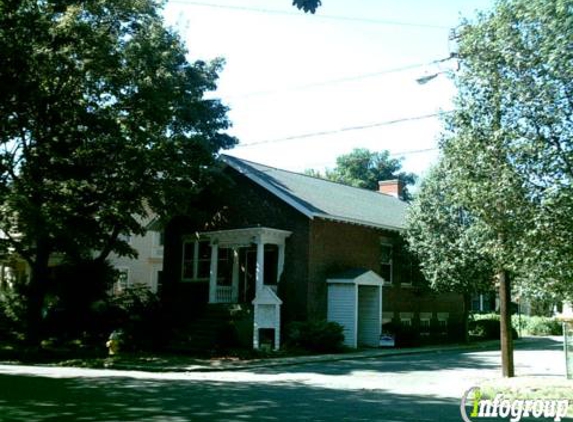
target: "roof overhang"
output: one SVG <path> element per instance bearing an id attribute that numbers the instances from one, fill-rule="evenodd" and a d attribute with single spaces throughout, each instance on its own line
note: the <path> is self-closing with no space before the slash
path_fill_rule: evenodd
<path id="1" fill-rule="evenodd" d="M 220 155 L 223 162 L 235 170 L 285 202 L 312 220 L 316 218 L 339 222 L 359 225 L 374 228 L 398 232 L 402 232 L 405 228 L 391 226 L 381 225 L 370 222 L 353 219 L 322 213 L 315 212 L 306 207 L 291 197 L 251 172 L 248 168 L 224 155 Z"/>
<path id="2" fill-rule="evenodd" d="M 275 244 L 279 245 L 284 244 L 285 241 L 293 232 L 283 230 L 265 227 L 254 227 L 252 228 L 247 228 L 224 230 L 208 232 L 200 232 L 200 237 L 209 239 L 212 244 L 216 244 L 222 247 L 228 247 L 247 246 L 258 243 L 259 241 L 266 244 Z"/>
<path id="3" fill-rule="evenodd" d="M 377 286 L 381 286 L 385 283 L 384 279 L 372 270 L 368 270 L 361 273 L 361 274 L 350 276 L 343 276 L 335 277 L 327 279 L 327 284 L 350 284 L 354 285 Z"/>

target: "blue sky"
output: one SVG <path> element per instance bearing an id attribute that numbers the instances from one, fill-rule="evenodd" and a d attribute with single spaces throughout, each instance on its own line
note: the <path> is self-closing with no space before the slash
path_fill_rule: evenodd
<path id="1" fill-rule="evenodd" d="M 451 69 L 455 62 L 431 63 L 449 56 L 454 47 L 448 39 L 450 29 L 458 25 L 462 16 L 470 18 L 478 11 L 490 8 L 493 0 L 325 0 L 316 15 L 306 15 L 294 8 L 289 0 L 169 0 L 165 9 L 166 22 L 178 29 L 187 44 L 190 60 L 224 57 L 226 64 L 215 95 L 231 108 L 229 115 L 233 123 L 231 133 L 240 139 L 241 144 L 229 153 L 242 158 L 296 171 L 308 168 L 322 169 L 333 166 L 337 156 L 358 147 L 380 150 L 387 149 L 397 156 L 403 156 L 405 169 L 422 175 L 437 158 L 436 141 L 440 131 L 439 118 L 431 118 L 386 125 L 385 122 L 431 114 L 451 108 L 450 100 L 456 91 L 446 76 L 439 76 L 423 86 L 415 81 L 420 77 Z M 277 140 L 325 131 L 323 136 L 311 136 L 281 141 Z M 351 129 L 363 126 L 375 126 L 360 130 Z"/>

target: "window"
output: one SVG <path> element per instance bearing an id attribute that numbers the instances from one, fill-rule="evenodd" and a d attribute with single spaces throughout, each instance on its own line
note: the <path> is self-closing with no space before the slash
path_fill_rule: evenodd
<path id="1" fill-rule="evenodd" d="M 437 315 L 438 323 L 439 328 L 440 326 L 440 331 L 444 334 L 447 330 L 448 325 L 449 313 L 445 312 L 439 312 Z"/>
<path id="2" fill-rule="evenodd" d="M 161 258 L 163 257 L 164 245 L 164 232 L 162 231 L 153 231 L 152 233 L 151 231 L 152 239 L 152 245 L 151 256 L 154 258 Z"/>
<path id="3" fill-rule="evenodd" d="M 399 317 L 400 315 L 400 324 L 403 326 L 411 327 L 412 325 L 413 313 L 409 312 L 400 312 Z"/>
<path id="4" fill-rule="evenodd" d="M 126 289 L 129 285 L 129 268 L 127 267 L 118 267 L 115 269 L 119 272 L 118 273 L 116 280 L 113 287 L 113 292 L 117 294 L 118 293 L 120 293 Z"/>
<path id="5" fill-rule="evenodd" d="M 187 281 L 208 280 L 210 275 L 210 266 L 211 250 L 209 241 L 205 240 L 185 240 L 183 243 L 182 270 L 182 280 Z"/>
<path id="6" fill-rule="evenodd" d="M 382 243 L 380 249 L 380 274 L 383 279 L 388 283 L 392 283 L 393 276 L 393 248 L 391 244 Z"/>
<path id="7" fill-rule="evenodd" d="M 164 238 L 165 236 L 164 231 L 154 231 L 152 232 L 153 236 L 153 243 L 154 247 L 163 247 L 164 245 Z"/>
<path id="8" fill-rule="evenodd" d="M 163 287 L 163 271 L 161 270 L 157 270 L 155 274 L 155 284 L 156 288 L 155 293 L 160 294 L 162 293 Z"/>
<path id="9" fill-rule="evenodd" d="M 127 243 L 130 244 L 132 243 L 132 236 L 129 234 L 120 234 L 118 237 L 118 239 Z"/>

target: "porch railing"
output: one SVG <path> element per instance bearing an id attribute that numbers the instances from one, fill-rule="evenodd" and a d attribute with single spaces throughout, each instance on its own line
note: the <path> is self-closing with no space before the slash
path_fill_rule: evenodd
<path id="1" fill-rule="evenodd" d="M 233 292 L 233 287 L 231 286 L 217 286 L 216 291 L 216 303 L 235 303 L 238 299 L 234 297 Z"/>

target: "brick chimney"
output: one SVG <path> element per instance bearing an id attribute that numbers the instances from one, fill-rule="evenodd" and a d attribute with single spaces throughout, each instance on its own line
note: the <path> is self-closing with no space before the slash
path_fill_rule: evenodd
<path id="1" fill-rule="evenodd" d="M 396 179 L 392 180 L 378 181 L 379 187 L 378 192 L 385 194 L 387 194 L 399 199 L 402 198 L 403 191 L 404 185 L 403 181 Z"/>

